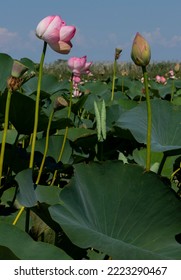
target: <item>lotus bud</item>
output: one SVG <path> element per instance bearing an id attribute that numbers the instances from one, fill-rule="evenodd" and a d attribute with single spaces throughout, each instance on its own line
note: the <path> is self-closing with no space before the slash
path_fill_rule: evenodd
<path id="1" fill-rule="evenodd" d="M 56 98 L 55 101 L 54 106 L 54 110 L 57 110 L 61 108 L 66 107 L 68 106 L 68 102 L 65 100 L 67 99 L 65 99 L 61 96 L 60 96 Z"/>
<path id="2" fill-rule="evenodd" d="M 174 68 L 175 73 L 178 73 L 180 69 L 180 64 L 178 63 L 177 62 Z"/>
<path id="3" fill-rule="evenodd" d="M 17 78 L 23 77 L 22 76 L 28 69 L 27 67 L 18 61 L 15 60 L 12 67 L 11 76 Z"/>
<path id="4" fill-rule="evenodd" d="M 122 49 L 116 48 L 115 51 L 115 60 L 118 60 L 122 51 Z"/>
<path id="5" fill-rule="evenodd" d="M 131 56 L 132 59 L 135 64 L 139 66 L 145 67 L 149 64 L 151 57 L 151 50 L 149 45 L 147 41 L 137 32 L 137 33 L 134 39 L 132 47 Z"/>
<path id="6" fill-rule="evenodd" d="M 25 78 L 27 77 L 23 76 L 28 69 L 28 67 L 27 67 L 18 61 L 16 59 L 13 63 L 13 64 L 11 72 L 11 76 L 8 78 L 7 82 L 8 90 L 9 88 L 12 92 L 17 90 L 21 87 L 22 83 L 26 80 Z"/>

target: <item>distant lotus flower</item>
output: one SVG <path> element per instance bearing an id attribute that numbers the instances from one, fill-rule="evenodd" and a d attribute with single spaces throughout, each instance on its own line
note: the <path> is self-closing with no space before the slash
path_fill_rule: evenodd
<path id="1" fill-rule="evenodd" d="M 92 62 L 87 62 L 87 56 L 84 56 L 80 58 L 76 57 L 71 57 L 68 61 L 68 66 L 72 72 L 75 76 L 80 76 L 82 74 L 90 74 L 90 67 L 92 64 Z"/>
<path id="2" fill-rule="evenodd" d="M 166 84 L 167 81 L 165 77 L 163 76 L 161 76 L 160 81 L 161 84 Z"/>
<path id="3" fill-rule="evenodd" d="M 81 82 L 81 75 L 84 74 L 91 75 L 90 67 L 92 64 L 92 62 L 87 62 L 87 56 L 84 56 L 80 58 L 78 57 L 71 57 L 68 61 L 68 66 L 71 71 L 72 71 L 73 75 L 73 96 L 76 97 L 81 96 L 82 94 L 82 92 L 80 92 L 78 87 Z"/>
<path id="4" fill-rule="evenodd" d="M 137 32 L 137 33 L 134 39 L 132 47 L 131 56 L 131 57 L 133 61 L 136 65 L 145 67 L 146 66 L 149 64 L 151 57 L 151 52 L 150 47 L 147 41 Z"/>
<path id="5" fill-rule="evenodd" d="M 65 22 L 66 21 L 63 21 L 61 17 L 56 15 L 57 16 L 48 16 L 41 20 L 37 26 L 36 31 L 36 36 L 41 39 L 48 43 L 51 48 L 55 51 L 62 54 L 68 54 L 70 51 L 72 47 L 71 39 L 74 37 L 76 30 L 77 29 L 73 26 L 67 26 Z"/>
<path id="6" fill-rule="evenodd" d="M 73 80 L 72 78 L 73 82 L 73 95 L 74 97 L 78 97 L 82 95 L 82 92 L 79 91 L 79 84 L 81 83 L 81 79 L 80 76 L 73 75 Z"/>
<path id="7" fill-rule="evenodd" d="M 78 76 L 73 76 L 73 81 L 75 84 L 79 84 L 81 82 L 81 78 Z"/>
<path id="8" fill-rule="evenodd" d="M 178 73 L 180 69 L 180 64 L 178 63 L 177 62 L 174 68 L 175 73 Z"/>
<path id="9" fill-rule="evenodd" d="M 156 75 L 155 80 L 157 83 L 160 83 L 161 79 L 161 76 L 160 75 Z"/>
<path id="10" fill-rule="evenodd" d="M 144 83 L 144 77 L 143 77 L 140 79 L 141 83 Z"/>
<path id="11" fill-rule="evenodd" d="M 73 95 L 73 97 L 80 97 L 82 94 L 81 90 L 80 92 L 78 88 L 74 88 Z"/>
<path id="12" fill-rule="evenodd" d="M 165 77 L 163 76 L 157 75 L 155 78 L 155 80 L 157 83 L 166 84 L 167 81 Z"/>
<path id="13" fill-rule="evenodd" d="M 172 79 L 175 79 L 176 78 L 175 75 L 174 70 L 170 70 L 168 73 L 170 77 L 168 78 Z"/>
<path id="14" fill-rule="evenodd" d="M 170 76 L 174 76 L 174 71 L 172 70 L 169 71 Z"/>

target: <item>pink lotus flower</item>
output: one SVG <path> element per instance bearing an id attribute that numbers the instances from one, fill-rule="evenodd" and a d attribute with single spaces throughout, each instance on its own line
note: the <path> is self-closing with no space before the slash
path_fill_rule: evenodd
<path id="1" fill-rule="evenodd" d="M 175 77 L 174 70 L 170 70 L 168 73 L 170 77 L 170 79 L 175 79 Z"/>
<path id="2" fill-rule="evenodd" d="M 157 75 L 155 78 L 155 80 L 157 83 L 166 84 L 167 81 L 165 77 L 163 76 Z"/>
<path id="3" fill-rule="evenodd" d="M 90 71 L 90 67 L 92 64 L 92 62 L 87 62 L 87 56 L 84 56 L 80 58 L 76 57 L 73 57 L 68 60 L 68 66 L 72 72 L 75 76 L 80 76 L 82 74 L 88 74 L 92 73 Z"/>
<path id="4" fill-rule="evenodd" d="M 74 88 L 73 96 L 76 97 L 83 95 L 81 94 L 83 93 L 79 91 L 79 85 L 81 82 L 81 75 L 84 74 L 91 75 L 90 68 L 90 67 L 92 64 L 92 62 L 87 62 L 87 56 L 84 56 L 80 58 L 76 57 L 73 57 L 68 60 L 68 66 L 72 72 L 73 74 L 73 90 Z"/>
<path id="5" fill-rule="evenodd" d="M 157 83 L 160 83 L 161 79 L 161 76 L 160 75 L 156 75 L 155 80 Z"/>
<path id="6" fill-rule="evenodd" d="M 60 16 L 47 16 L 38 23 L 36 30 L 36 36 L 41 39 L 48 43 L 51 48 L 55 51 L 62 54 L 68 54 L 70 51 L 72 47 L 71 39 L 74 37 L 76 30 L 77 29 L 73 26 L 67 26 Z"/>
<path id="7" fill-rule="evenodd" d="M 161 84 L 166 84 L 167 81 L 165 77 L 163 76 L 161 76 L 160 81 Z"/>

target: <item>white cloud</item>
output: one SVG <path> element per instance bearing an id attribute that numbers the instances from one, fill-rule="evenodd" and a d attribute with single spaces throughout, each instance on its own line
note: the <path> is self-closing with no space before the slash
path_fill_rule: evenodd
<path id="1" fill-rule="evenodd" d="M 29 33 L 25 34 L 22 35 L 16 32 L 13 32 L 4 27 L 0 27 L 0 52 L 8 53 L 9 54 L 15 56 L 17 55 L 20 56 L 22 52 L 22 56 L 31 52 L 33 53 L 37 52 L 37 46 L 42 42 L 38 42 L 42 40 L 40 40 L 36 37 L 34 29 L 33 31 L 32 29 Z"/>
<path id="2" fill-rule="evenodd" d="M 18 34 L 16 32 L 12 32 L 5 28 L 1 27 L 0 28 L 0 47 L 1 51 L 7 51 L 11 49 L 12 47 L 12 43 L 13 45 L 15 41 L 16 43 L 18 39 Z"/>
<path id="3" fill-rule="evenodd" d="M 150 32 L 143 32 L 143 36 L 148 40 L 150 44 L 155 45 L 160 45 L 166 48 L 170 48 L 177 47 L 181 46 L 181 35 L 173 35 L 172 37 L 168 38 L 164 37 L 164 36 L 161 32 L 160 28 L 156 28 L 154 31 Z"/>
<path id="4" fill-rule="evenodd" d="M 38 45 L 41 45 L 42 44 L 42 40 L 41 40 L 36 36 L 35 31 L 36 30 L 31 30 L 27 35 L 27 36 L 23 41 L 22 39 L 23 49 L 24 49 L 28 51 L 36 52 L 37 50 Z"/>
<path id="5" fill-rule="evenodd" d="M 36 35 L 35 30 L 31 30 L 28 35 L 28 38 L 32 41 L 37 40 L 37 36 Z"/>
<path id="6" fill-rule="evenodd" d="M 169 47 L 173 47 L 180 46 L 181 44 L 181 35 L 175 35 L 171 38 L 170 42 L 168 42 Z"/>

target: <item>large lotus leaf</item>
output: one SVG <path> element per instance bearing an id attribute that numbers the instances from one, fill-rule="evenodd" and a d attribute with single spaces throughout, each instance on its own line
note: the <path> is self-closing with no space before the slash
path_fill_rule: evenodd
<path id="1" fill-rule="evenodd" d="M 26 233 L 19 229 L 15 226 L 0 222 L 0 245 L 9 248 L 11 252 L 16 256 L 13 256 L 23 260 L 69 260 L 71 259 L 65 252 L 58 248 L 50 244 L 41 242 L 36 242 Z"/>
<path id="2" fill-rule="evenodd" d="M 28 67 L 28 71 L 35 71 L 35 73 L 38 69 L 38 64 L 35 63 L 30 59 L 26 57 L 24 57 L 20 59 L 20 62 L 26 66 Z"/>
<path id="3" fill-rule="evenodd" d="M 17 131 L 13 129 L 8 129 L 7 132 L 6 139 L 6 143 L 13 144 L 14 144 L 17 136 Z M 0 143 L 2 142 L 3 134 L 5 132 L 1 131 L 0 132 Z"/>
<path id="4" fill-rule="evenodd" d="M 9 116 L 9 120 L 14 126 L 20 135 L 21 134 L 31 134 L 33 130 L 34 122 L 35 102 L 34 100 L 25 95 L 18 92 L 13 92 L 11 99 L 10 109 Z M 39 131 L 43 130 L 47 128 L 48 119 L 41 111 L 39 115 L 39 124 L 38 129 Z M 6 94 L 3 94 L 0 98 L 0 110 L 4 115 L 5 110 L 6 100 Z"/>
<path id="5" fill-rule="evenodd" d="M 172 80 L 168 80 L 166 85 L 160 84 L 154 81 L 149 81 L 150 89 L 151 93 L 152 91 L 154 95 L 161 96 L 163 99 L 166 95 L 170 94 L 171 96 L 172 89 L 173 87 L 172 82 L 173 82 Z"/>
<path id="6" fill-rule="evenodd" d="M 53 157 L 56 161 L 58 160 L 58 156 L 59 156 L 63 141 L 63 138 L 65 137 L 58 135 L 53 135 L 49 137 L 49 145 L 48 147 L 47 156 Z M 64 151 L 61 160 L 64 164 L 69 163 L 70 157 L 71 157 L 72 149 L 69 143 L 69 141 L 66 141 Z M 43 155 L 45 147 L 45 143 L 46 139 L 44 137 L 36 142 L 36 151 L 40 151 Z"/>
<path id="7" fill-rule="evenodd" d="M 2 223 L 7 223 L 11 225 L 12 225 L 16 217 L 19 210 L 17 210 L 10 205 L 12 205 L 11 203 L 15 194 L 16 191 L 15 188 L 10 188 L 4 192 L 2 198 L 1 196 L 1 200 L 0 219 L 0 229 Z M 23 230 L 24 232 L 25 227 L 26 211 L 23 211 L 19 218 L 18 223 L 18 228 Z M 18 208 L 20 206 L 16 200 L 15 204 Z"/>
<path id="8" fill-rule="evenodd" d="M 35 186 L 32 179 L 32 170 L 30 169 L 25 169 L 17 174 L 15 178 L 18 184 L 19 188 L 17 195 L 17 199 L 19 203 L 26 207 L 32 207 L 37 205 L 37 201 L 42 202 L 49 204 L 53 204 L 57 203 L 58 197 L 59 191 L 60 193 L 60 188 L 53 186 L 51 188 L 47 186 L 39 185 L 35 187 Z"/>
<path id="9" fill-rule="evenodd" d="M 4 246 L 0 246 L 0 260 L 18 260 L 19 258 L 14 254 L 13 253 L 10 249 Z"/>
<path id="10" fill-rule="evenodd" d="M 122 107 L 123 106 L 121 106 L 117 104 L 113 104 L 113 105 L 108 107 L 106 111 L 106 124 L 107 128 L 111 129 L 112 127 L 119 118 L 121 114 L 125 111 Z"/>
<path id="11" fill-rule="evenodd" d="M 0 53 L 0 92 L 3 92 L 7 86 L 7 80 L 11 73 L 13 63 L 13 59 L 8 55 L 3 53 Z"/>
<path id="12" fill-rule="evenodd" d="M 59 194 L 61 191 L 61 189 L 59 187 L 55 186 L 50 186 L 52 187 L 42 185 L 38 185 L 35 190 L 35 194 L 38 202 L 39 201 L 41 203 L 46 203 L 48 205 L 52 205 L 56 203 L 58 203 L 59 198 Z"/>
<path id="13" fill-rule="evenodd" d="M 87 93 L 92 93 L 90 94 L 89 94 L 86 101 L 84 105 L 84 109 L 92 113 L 94 113 L 94 101 L 98 101 L 101 97 L 106 102 L 110 101 L 111 90 L 110 89 L 106 83 L 103 83 L 99 81 L 95 81 L 93 82 L 88 82 L 85 84 L 84 91 Z"/>
<path id="14" fill-rule="evenodd" d="M 174 156 L 168 156 L 163 167 L 162 172 L 161 171 L 162 176 L 166 176 L 166 177 L 170 178 L 173 172 L 173 165 L 175 161 L 178 157 L 178 155 Z M 144 149 L 135 149 L 133 152 L 133 158 L 136 163 L 144 168 L 146 168 L 146 155 L 147 153 L 146 148 L 142 148 Z M 155 167 L 159 167 L 161 161 L 162 161 L 164 154 L 161 152 L 151 152 L 151 169 Z"/>
<path id="15" fill-rule="evenodd" d="M 130 83 L 130 86 L 126 94 L 132 99 L 134 99 L 134 98 L 139 96 L 142 95 L 143 85 L 141 82 L 142 81 L 134 80 Z"/>
<path id="16" fill-rule="evenodd" d="M 181 148 L 181 106 L 173 106 L 170 102 L 156 99 L 158 100 L 152 100 L 151 104 L 152 110 L 152 135 L 151 142 L 152 150 L 160 152 L 179 149 Z M 122 114 L 118 120 L 116 124 L 118 126 L 125 129 L 129 129 L 135 138 L 138 142 L 146 144 L 147 126 L 147 113 L 146 102 L 142 102 L 141 104 L 134 108 Z"/>
<path id="17" fill-rule="evenodd" d="M 25 169 L 17 174 L 15 178 L 18 183 L 19 189 L 17 195 L 17 199 L 21 205 L 25 206 L 26 207 L 32 207 L 36 205 L 37 203 L 37 199 L 35 193 L 34 186 L 32 178 L 32 170 L 30 169 Z"/>
<path id="18" fill-rule="evenodd" d="M 29 156 L 25 149 L 23 148 L 18 147 L 13 144 L 10 144 L 6 143 L 5 155 L 4 160 L 4 169 L 9 168 L 14 172 L 17 174 L 19 172 L 29 167 Z M 7 138 L 7 142 L 11 142 L 9 141 L 14 139 L 9 137 L 13 137 L 13 133 L 11 136 L 10 132 Z"/>
<path id="19" fill-rule="evenodd" d="M 61 85 L 56 77 L 52 75 L 48 75 L 47 74 L 43 75 L 41 87 L 41 91 L 48 93 L 50 95 L 60 90 L 62 86 Z M 37 91 L 38 77 L 35 77 L 31 79 L 22 86 L 24 90 L 28 95 L 33 93 Z"/>
<path id="20" fill-rule="evenodd" d="M 102 83 L 101 81 L 93 81 L 95 82 L 89 81 L 91 82 L 87 82 L 85 85 L 85 89 L 86 87 L 87 92 L 91 92 L 93 94 L 97 94 L 95 95 L 101 96 L 105 94 L 106 91 L 107 93 L 108 89 L 108 85 L 107 87 L 106 83 Z"/>
<path id="21" fill-rule="evenodd" d="M 93 135 L 97 134 L 96 133 L 96 131 L 94 130 L 89 129 L 85 128 L 76 128 L 72 127 L 74 128 L 69 128 L 68 130 L 67 139 L 72 140 L 70 141 L 75 141 L 79 139 L 80 138 L 87 137 Z M 60 135 L 64 135 L 65 133 L 65 129 L 63 130 L 59 130 L 58 134 Z"/>
<path id="22" fill-rule="evenodd" d="M 111 162 L 84 164 L 75 165 L 75 175 L 68 187 L 64 188 L 60 195 L 61 203 L 50 207 L 50 213 L 53 219 L 59 223 L 73 243 L 84 248 L 94 248 L 109 255 L 114 259 L 181 259 L 181 245 L 176 241 L 175 236 L 181 232 L 181 203 L 168 186 L 164 185 L 158 176 L 151 172 L 145 172 L 142 168 L 137 165 L 122 164 L 120 161 Z"/>
<path id="23" fill-rule="evenodd" d="M 115 84 L 117 91 L 122 90 L 120 91 L 124 92 L 130 88 L 132 81 L 133 80 L 129 77 L 125 76 L 123 76 L 116 78 L 115 83 Z M 111 82 L 111 88 L 112 86 L 112 80 Z"/>

